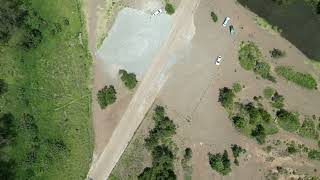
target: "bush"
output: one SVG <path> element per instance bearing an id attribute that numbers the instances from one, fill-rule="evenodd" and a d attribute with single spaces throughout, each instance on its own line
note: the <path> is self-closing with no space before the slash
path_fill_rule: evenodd
<path id="1" fill-rule="evenodd" d="M 251 41 L 247 42 L 242 42 L 240 46 L 239 55 L 239 60 L 241 67 L 242 67 L 246 70 L 253 70 L 255 66 L 257 61 L 262 57 L 262 55 L 260 51 L 256 45 L 252 42 Z"/>
<path id="2" fill-rule="evenodd" d="M 245 127 L 246 126 L 246 122 L 244 118 L 240 116 L 234 116 L 232 119 L 233 123 L 236 128 L 241 129 Z"/>
<path id="3" fill-rule="evenodd" d="M 281 95 L 277 93 L 279 92 L 275 92 L 275 93 L 272 98 L 272 107 L 280 109 L 283 108 L 284 104 L 283 101 L 284 103 L 284 97 Z"/>
<path id="4" fill-rule="evenodd" d="M 232 152 L 235 159 L 234 163 L 237 165 L 239 165 L 239 161 L 237 159 L 240 155 L 246 152 L 247 151 L 240 146 L 235 144 L 232 144 L 231 147 Z"/>
<path id="5" fill-rule="evenodd" d="M 300 124 L 298 116 L 294 114 L 283 109 L 280 109 L 276 114 L 278 119 L 278 123 L 280 126 L 282 128 L 287 131 L 291 132 L 295 132 L 300 126 Z"/>
<path id="6" fill-rule="evenodd" d="M 239 55 L 239 60 L 241 67 L 245 69 L 246 70 L 252 70 L 263 78 L 269 80 L 273 82 L 276 82 L 275 78 L 270 74 L 270 65 L 262 60 L 262 55 L 260 50 L 259 49 L 253 42 L 249 41 L 250 42 L 242 42 L 240 46 Z"/>
<path id="7" fill-rule="evenodd" d="M 8 84 L 2 79 L 0 79 L 0 95 L 2 95 L 8 91 Z"/>
<path id="8" fill-rule="evenodd" d="M 271 99 L 275 92 L 275 90 L 274 89 L 270 87 L 266 87 L 263 92 L 265 98 L 267 99 Z"/>
<path id="9" fill-rule="evenodd" d="M 174 14 L 175 10 L 175 8 L 171 3 L 167 2 L 166 2 L 165 9 L 167 13 L 168 14 L 170 15 Z"/>
<path id="10" fill-rule="evenodd" d="M 232 86 L 233 91 L 236 93 L 240 92 L 242 89 L 242 87 L 240 83 L 239 82 L 235 82 Z"/>
<path id="11" fill-rule="evenodd" d="M 320 151 L 314 150 L 312 150 L 308 152 L 308 158 L 314 160 L 320 160 Z"/>
<path id="12" fill-rule="evenodd" d="M 309 119 L 305 119 L 300 128 L 299 129 L 298 134 L 303 137 L 311 139 L 318 139 L 319 135 L 316 129 L 315 124 L 313 121 L 314 120 Z"/>
<path id="13" fill-rule="evenodd" d="M 259 123 L 253 131 L 252 129 L 251 136 L 255 138 L 259 144 L 261 144 L 265 143 L 266 134 L 265 132 L 265 128 L 260 124 Z"/>
<path id="14" fill-rule="evenodd" d="M 291 145 L 287 147 L 287 151 L 289 154 L 293 154 L 299 151 L 294 147 L 296 146 L 293 145 Z"/>
<path id="15" fill-rule="evenodd" d="M 226 175 L 230 173 L 231 172 L 230 161 L 228 157 L 228 154 L 226 150 L 225 150 L 223 154 L 220 153 L 214 154 L 209 153 L 208 155 L 209 157 L 209 164 L 211 165 L 212 169 L 216 170 L 219 173 L 223 175 Z"/>
<path id="16" fill-rule="evenodd" d="M 106 108 L 109 105 L 113 104 L 116 100 L 116 92 L 114 88 L 114 86 L 110 85 L 111 86 L 106 86 L 102 89 L 98 91 L 97 95 L 97 99 L 99 104 L 102 109 Z"/>
<path id="17" fill-rule="evenodd" d="M 187 161 L 191 159 L 192 157 L 192 152 L 191 148 L 186 148 L 185 150 L 184 159 L 188 160 Z"/>
<path id="18" fill-rule="evenodd" d="M 128 89 L 131 89 L 135 88 L 138 82 L 136 78 L 136 75 L 133 73 L 127 73 L 127 71 L 123 70 L 119 70 L 119 73 L 121 77 L 122 82 L 123 82 Z"/>
<path id="19" fill-rule="evenodd" d="M 271 56 L 271 57 L 276 59 L 284 57 L 286 55 L 285 51 L 281 51 L 280 49 L 272 48 L 274 49 L 269 51 L 269 52 Z"/>
<path id="20" fill-rule="evenodd" d="M 286 66 L 277 66 L 276 69 L 277 74 L 285 78 L 286 80 L 291 81 L 296 84 L 302 87 L 309 89 L 316 89 L 317 87 L 317 83 L 315 79 L 311 75 L 307 73 L 303 73 L 295 71 L 295 70 L 290 67 Z"/>
<path id="21" fill-rule="evenodd" d="M 228 109 L 232 109 L 234 101 L 235 94 L 234 94 L 233 90 L 227 87 L 223 87 L 225 88 L 219 89 L 219 100 L 218 100 L 224 108 Z"/>
<path id="22" fill-rule="evenodd" d="M 216 14 L 212 11 L 210 14 L 213 21 L 213 22 L 217 22 L 218 20 L 218 18 Z"/>

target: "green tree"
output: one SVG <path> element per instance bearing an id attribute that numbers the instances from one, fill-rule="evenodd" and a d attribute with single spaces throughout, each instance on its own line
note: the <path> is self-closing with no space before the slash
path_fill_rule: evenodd
<path id="1" fill-rule="evenodd" d="M 98 103 L 99 103 L 101 108 L 103 109 L 107 107 L 109 105 L 113 104 L 116 100 L 116 91 L 113 85 L 108 86 L 106 85 L 103 89 L 99 90 L 97 94 Z"/>
<path id="2" fill-rule="evenodd" d="M 265 134 L 265 129 L 261 124 L 257 124 L 259 125 L 256 125 L 256 128 L 252 130 L 251 135 L 251 136 L 255 138 L 259 144 L 261 144 L 265 143 L 266 133 Z"/>
<path id="3" fill-rule="evenodd" d="M 232 152 L 235 159 L 234 162 L 237 166 L 239 166 L 239 162 L 237 158 L 242 154 L 243 154 L 247 151 L 240 146 L 236 144 L 232 144 L 231 147 Z"/>
<path id="4" fill-rule="evenodd" d="M 295 132 L 300 126 L 300 124 L 298 116 L 293 113 L 287 111 L 283 109 L 280 109 L 276 114 L 278 119 L 278 123 L 280 126 L 282 128 L 287 131 L 291 132 Z"/>
<path id="5" fill-rule="evenodd" d="M 184 159 L 189 160 L 192 158 L 192 152 L 191 148 L 186 148 L 185 150 Z"/>
<path id="6" fill-rule="evenodd" d="M 168 2 L 167 1 L 165 5 L 165 9 L 167 13 L 167 14 L 171 15 L 175 13 L 175 7 L 173 6 L 174 5 Z"/>
<path id="7" fill-rule="evenodd" d="M 218 100 L 224 108 L 228 109 L 232 109 L 235 95 L 232 89 L 225 87 L 221 89 L 219 89 L 219 100 Z"/>
<path id="8" fill-rule="evenodd" d="M 246 125 L 245 119 L 243 117 L 239 116 L 235 116 L 232 118 L 233 122 L 233 123 L 236 128 L 241 129 L 245 127 Z"/>
<path id="9" fill-rule="evenodd" d="M 218 20 L 218 18 L 216 14 L 215 14 L 212 10 L 210 14 L 213 21 L 213 22 L 217 22 Z"/>
<path id="10" fill-rule="evenodd" d="M 123 82 L 128 89 L 131 89 L 135 88 L 138 82 L 136 78 L 136 75 L 133 73 L 127 73 L 127 71 L 123 70 L 119 70 L 119 73 L 121 77 L 122 82 Z"/>
<path id="11" fill-rule="evenodd" d="M 215 170 L 219 173 L 223 175 L 226 175 L 230 173 L 231 171 L 231 166 L 230 161 L 228 157 L 228 154 L 226 150 L 225 149 L 223 154 L 220 153 L 214 154 L 209 153 L 208 155 L 209 157 L 209 163 L 211 166 L 211 168 Z"/>

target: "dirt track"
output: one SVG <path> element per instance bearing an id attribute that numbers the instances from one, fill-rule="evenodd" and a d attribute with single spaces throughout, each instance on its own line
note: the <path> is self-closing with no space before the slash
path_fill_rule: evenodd
<path id="1" fill-rule="evenodd" d="M 195 30 L 189 27 L 193 27 L 193 16 L 196 8 L 200 0 L 185 0 L 179 7 L 173 17 L 173 25 L 167 40 L 162 46 L 150 66 L 129 105 L 121 120 L 112 135 L 108 144 L 98 159 L 93 163 L 89 172 L 88 176 L 94 179 L 98 180 L 107 178 L 118 161 L 143 119 L 146 113 L 154 101 L 163 84 L 163 78 L 165 78 L 166 74 L 165 70 L 169 60 L 168 56 L 175 50 L 183 47 L 186 37 L 186 33 L 194 33 L 189 31 Z"/>

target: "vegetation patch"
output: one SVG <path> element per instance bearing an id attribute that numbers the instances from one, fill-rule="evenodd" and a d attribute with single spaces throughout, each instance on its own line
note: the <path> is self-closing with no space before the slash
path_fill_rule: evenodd
<path id="1" fill-rule="evenodd" d="M 308 152 L 308 158 L 314 160 L 320 160 L 320 151 L 316 150 L 312 150 Z"/>
<path id="2" fill-rule="evenodd" d="M 240 146 L 236 144 L 232 144 L 231 147 L 232 152 L 235 159 L 234 158 L 234 162 L 238 167 L 239 165 L 238 157 L 242 154 L 246 153 L 246 150 Z"/>
<path id="3" fill-rule="evenodd" d="M 0 81 L 1 96 L 0 101 L 1 140 L 0 153 L 0 179 L 85 179 L 91 162 L 93 144 L 91 126 L 91 101 L 90 76 L 91 58 L 87 46 L 87 36 L 80 1 L 65 1 L 61 0 L 53 1 L 31 0 L 0 0 L 0 23 L 0 78 L 5 81 Z"/>
<path id="4" fill-rule="evenodd" d="M 190 161 L 192 158 L 192 152 L 191 148 L 186 148 L 184 152 L 183 159 L 181 160 L 181 164 L 184 171 L 184 180 L 191 180 L 192 178 L 192 166 L 190 162 Z"/>
<path id="5" fill-rule="evenodd" d="M 270 54 L 272 58 L 277 59 L 281 58 L 286 56 L 286 52 L 276 48 L 274 48 L 268 52 L 270 53 Z"/>
<path id="6" fill-rule="evenodd" d="M 275 92 L 272 97 L 272 101 L 271 103 L 272 107 L 280 109 L 284 107 L 284 102 L 285 98 L 277 92 Z"/>
<path id="7" fill-rule="evenodd" d="M 315 124 L 313 120 L 307 118 L 307 120 L 306 118 L 299 129 L 298 134 L 303 137 L 306 138 L 313 139 L 317 140 L 319 136 L 319 134 L 316 129 Z"/>
<path id="8" fill-rule="evenodd" d="M 292 82 L 302 87 L 309 89 L 316 89 L 317 87 L 317 83 L 315 79 L 311 74 L 298 72 L 293 69 L 293 68 L 286 66 L 277 66 L 275 70 L 277 74 L 281 76 L 287 80 Z"/>
<path id="9" fill-rule="evenodd" d="M 136 78 L 136 75 L 133 73 L 129 73 L 125 70 L 119 70 L 119 74 L 121 78 L 122 81 L 128 89 L 131 89 L 135 88 L 138 82 Z"/>
<path id="10" fill-rule="evenodd" d="M 291 112 L 289 112 L 283 109 L 280 109 L 276 114 L 278 119 L 278 123 L 282 129 L 283 129 L 290 132 L 296 132 L 300 126 L 300 124 L 299 120 L 298 115 L 295 114 Z"/>
<path id="11" fill-rule="evenodd" d="M 167 0 L 166 0 L 165 9 L 167 13 L 167 14 L 171 15 L 175 13 L 175 8 L 173 4 L 172 4 Z"/>
<path id="12" fill-rule="evenodd" d="M 231 171 L 231 164 L 228 155 L 228 153 L 225 149 L 223 154 L 219 153 L 214 154 L 210 153 L 208 154 L 209 158 L 209 163 L 212 169 L 218 172 L 218 173 L 222 175 L 226 175 L 230 173 Z"/>
<path id="13" fill-rule="evenodd" d="M 98 91 L 97 96 L 98 102 L 101 108 L 104 109 L 108 106 L 112 104 L 116 101 L 116 91 L 113 85 L 107 86 L 107 84 L 104 88 Z"/>
<path id="14" fill-rule="evenodd" d="M 270 32 L 281 33 L 282 31 L 279 27 L 275 26 L 272 25 L 263 18 L 257 16 L 256 18 L 255 16 L 255 23 L 260 27 L 263 29 L 264 29 Z"/>
<path id="15" fill-rule="evenodd" d="M 138 177 L 139 180 L 160 179 L 176 179 L 176 175 L 174 172 L 174 165 L 173 165 L 175 157 L 172 151 L 169 146 L 172 140 L 171 141 L 172 136 L 176 133 L 176 129 L 175 125 L 172 120 L 165 116 L 165 109 L 161 106 L 157 106 L 154 111 L 153 119 L 155 123 L 155 127 L 149 131 L 149 137 L 145 139 L 145 144 L 147 148 L 152 154 L 152 167 L 146 167 L 143 171 Z"/>
<path id="16" fill-rule="evenodd" d="M 235 82 L 232 86 L 233 91 L 236 93 L 240 92 L 242 89 L 242 87 L 240 83 L 239 82 Z"/>
<path id="17" fill-rule="evenodd" d="M 226 87 L 219 89 L 219 100 L 218 100 L 224 108 L 225 108 L 229 110 L 231 110 L 233 106 L 234 102 L 235 95 L 232 89 L 228 88 L 229 87 Z"/>
<path id="18" fill-rule="evenodd" d="M 262 78 L 267 79 L 273 82 L 275 82 L 276 81 L 274 77 L 270 74 L 270 69 L 271 69 L 270 65 L 263 60 L 262 59 L 262 55 L 260 50 L 259 49 L 253 42 L 249 41 L 250 42 L 242 42 L 240 46 L 239 55 L 239 60 L 241 67 L 245 69 L 246 70 L 252 70 L 257 74 L 261 76 Z"/>
<path id="19" fill-rule="evenodd" d="M 214 21 L 212 22 L 217 22 L 218 21 L 218 17 L 212 10 L 210 14 L 212 20 Z"/>
<path id="20" fill-rule="evenodd" d="M 275 90 L 274 89 L 270 87 L 266 87 L 263 91 L 263 94 L 266 99 L 271 99 L 273 96 L 275 92 Z"/>

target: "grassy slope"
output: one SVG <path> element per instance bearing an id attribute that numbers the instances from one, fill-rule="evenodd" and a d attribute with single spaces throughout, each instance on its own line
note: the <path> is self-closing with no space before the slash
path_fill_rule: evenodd
<path id="1" fill-rule="evenodd" d="M 1 112 L 12 112 L 16 118 L 16 124 L 19 126 L 17 139 L 15 145 L 11 148 L 6 149 L 10 157 L 16 160 L 17 164 L 16 174 L 18 179 L 26 176 L 26 169 L 31 170 L 35 173 L 36 179 L 83 179 L 86 175 L 92 155 L 92 136 L 90 120 L 90 95 L 89 82 L 91 61 L 86 46 L 86 32 L 82 33 L 84 46 L 81 46 L 79 39 L 79 32 L 84 30 L 80 19 L 81 13 L 76 0 L 31 0 L 31 6 L 50 24 L 56 22 L 62 22 L 64 17 L 69 19 L 70 25 L 63 27 L 61 32 L 54 36 L 50 35 L 50 28 L 47 28 L 42 32 L 44 37 L 42 42 L 37 48 L 26 52 L 17 47 L 0 47 L 0 76 L 9 83 L 9 92 L 2 98 L 0 98 L 0 106 Z M 36 154 L 35 162 L 27 162 L 27 154 L 30 150 L 32 142 L 29 131 L 25 130 L 22 126 L 22 119 L 24 112 L 33 115 L 39 130 L 39 135 L 40 147 Z M 52 153 L 50 148 L 45 142 L 49 139 L 62 139 L 66 145 L 68 153 L 54 154 L 53 158 L 48 158 L 48 152 Z M 14 41 L 19 38 L 19 32 L 17 32 L 9 44 L 14 44 Z"/>

